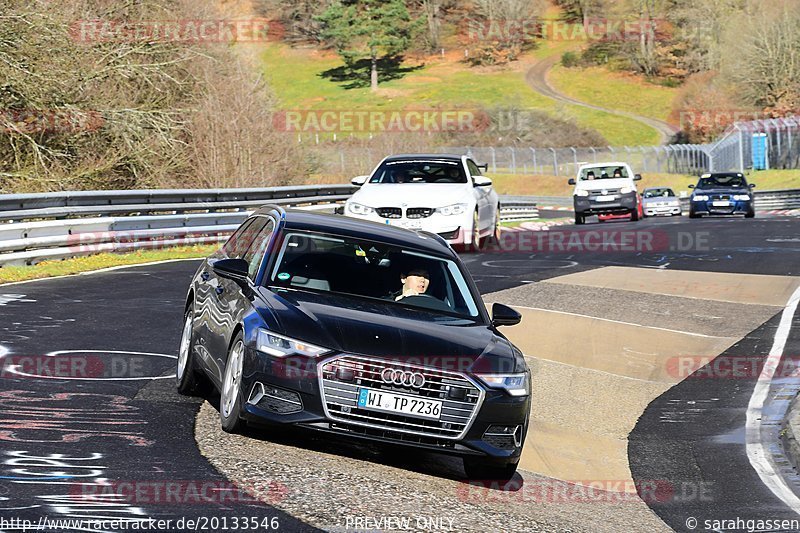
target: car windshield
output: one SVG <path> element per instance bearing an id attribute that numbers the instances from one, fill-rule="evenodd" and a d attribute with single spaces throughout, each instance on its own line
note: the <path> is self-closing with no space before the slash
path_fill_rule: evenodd
<path id="1" fill-rule="evenodd" d="M 407 306 L 445 315 L 474 320 L 481 315 L 464 277 L 454 261 L 391 245 L 351 238 L 310 232 L 296 232 L 285 235 L 277 260 L 267 283 L 271 287 L 322 292 L 383 301 L 390 305 Z M 428 279 L 423 291 L 415 284 L 420 278 Z"/>
<path id="2" fill-rule="evenodd" d="M 580 170 L 579 179 L 583 181 L 599 179 L 627 178 L 630 177 L 625 167 L 623 166 L 615 165 L 601 166 L 584 167 Z"/>
<path id="3" fill-rule="evenodd" d="M 676 197 L 674 193 L 671 189 L 667 188 L 654 188 L 645 190 L 643 194 L 644 198 L 672 197 Z"/>
<path id="4" fill-rule="evenodd" d="M 467 177 L 461 161 L 451 160 L 404 160 L 402 161 L 389 161 L 382 164 L 370 178 L 369 183 L 395 184 L 400 183 L 467 183 Z"/>
<path id="5" fill-rule="evenodd" d="M 733 174 L 734 175 L 725 175 L 704 177 L 700 179 L 696 188 L 700 189 L 723 188 L 731 187 L 736 188 L 746 187 L 746 182 L 742 176 Z"/>

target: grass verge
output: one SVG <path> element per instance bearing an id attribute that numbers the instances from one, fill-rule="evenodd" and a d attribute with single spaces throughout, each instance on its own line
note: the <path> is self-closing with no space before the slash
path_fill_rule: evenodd
<path id="1" fill-rule="evenodd" d="M 568 177 L 545 175 L 529 175 L 491 174 L 495 190 L 502 195 L 537 196 L 571 196 L 574 187 L 567 184 Z M 789 189 L 800 188 L 800 170 L 771 170 L 748 173 L 747 177 L 748 181 L 757 185 L 756 191 L 778 189 Z M 698 176 L 657 173 L 642 173 L 643 179 L 637 183 L 637 187 L 640 191 L 649 187 L 670 187 L 679 195 L 681 190 L 690 193 L 689 184 L 696 184 Z"/>
<path id="2" fill-rule="evenodd" d="M 203 258 L 219 250 L 219 245 L 197 245 L 193 246 L 166 248 L 155 250 L 142 250 L 130 253 L 121 254 L 105 253 L 94 255 L 54 261 L 46 261 L 30 266 L 7 266 L 0 268 L 0 284 L 75 274 L 117 266 L 133 265 L 175 259 Z"/>

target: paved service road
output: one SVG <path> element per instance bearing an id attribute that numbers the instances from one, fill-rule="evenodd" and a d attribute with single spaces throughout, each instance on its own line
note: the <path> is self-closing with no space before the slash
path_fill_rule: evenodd
<path id="1" fill-rule="evenodd" d="M 525 317 L 521 329 L 509 328 L 508 335 L 523 348 L 534 369 L 534 410 L 523 470 L 510 488 L 482 491 L 458 481 L 463 475 L 456 461 L 343 442 L 312 435 L 254 432 L 246 437 L 219 432 L 214 405 L 176 395 L 171 377 L 180 333 L 182 305 L 195 261 L 166 263 L 0 287 L 0 406 L 0 517 L 34 520 L 92 517 L 173 519 L 171 530 L 191 530 L 175 520 L 217 517 L 205 530 L 222 530 L 220 518 L 276 521 L 283 530 L 341 529 L 360 525 L 362 529 L 401 530 L 406 518 L 419 530 L 487 530 L 653 531 L 685 528 L 687 518 L 705 519 L 746 517 L 773 518 L 797 516 L 765 486 L 749 463 L 743 437 L 747 408 L 756 380 L 738 379 L 695 380 L 670 371 L 674 356 L 762 356 L 769 352 L 783 307 L 799 283 L 800 219 L 774 217 L 754 219 L 665 219 L 558 228 L 545 238 L 530 236 L 511 242 L 517 252 L 492 251 L 464 256 L 487 300 L 502 300 L 518 307 Z M 630 231 L 654 245 L 622 251 L 595 247 Z M 589 494 L 576 488 L 594 481 L 608 491 Z M 644 505 L 633 488 L 655 489 Z M 797 333 L 793 328 L 784 353 L 797 349 Z M 779 382 L 768 396 L 768 408 L 782 390 Z M 703 498 L 686 494 L 704 488 Z"/>

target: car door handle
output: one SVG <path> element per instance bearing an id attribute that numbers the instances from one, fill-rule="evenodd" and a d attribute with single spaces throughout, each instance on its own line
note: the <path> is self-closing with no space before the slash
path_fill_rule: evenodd
<path id="1" fill-rule="evenodd" d="M 219 295 L 223 293 L 224 292 L 224 288 L 222 286 L 218 286 L 215 288 L 215 292 Z"/>
<path id="2" fill-rule="evenodd" d="M 208 272 L 203 272 L 200 277 L 204 281 L 208 281 L 210 278 L 210 273 Z"/>

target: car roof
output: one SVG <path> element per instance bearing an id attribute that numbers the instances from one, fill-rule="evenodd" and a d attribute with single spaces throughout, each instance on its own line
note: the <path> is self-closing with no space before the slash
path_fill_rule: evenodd
<path id="1" fill-rule="evenodd" d="M 672 188 L 667 186 L 658 186 L 654 187 L 649 187 L 644 189 L 645 191 L 652 190 L 672 190 Z"/>
<path id="2" fill-rule="evenodd" d="M 705 173 L 701 175 L 701 179 L 704 178 L 729 177 L 740 177 L 746 179 L 743 173 L 736 172 L 717 172 L 713 173 Z"/>
<path id="3" fill-rule="evenodd" d="M 400 154 L 389 156 L 384 159 L 384 162 L 393 162 L 411 159 L 413 160 L 422 159 L 453 161 L 460 161 L 466 156 L 454 154 L 431 154 L 422 153 L 418 154 Z"/>
<path id="4" fill-rule="evenodd" d="M 454 253 L 445 240 L 439 236 L 429 232 L 409 230 L 376 222 L 362 220 L 341 215 L 325 214 L 296 209 L 285 209 L 276 205 L 265 205 L 254 212 L 253 215 L 267 215 L 275 212 L 285 221 L 285 230 L 313 231 L 333 234 L 367 240 L 372 240 L 447 257 L 452 257 Z"/>
<path id="5" fill-rule="evenodd" d="M 625 162 L 619 162 L 613 161 L 611 162 L 607 162 L 589 163 L 580 165 L 579 169 L 588 168 L 595 168 L 615 166 L 630 166 Z"/>

